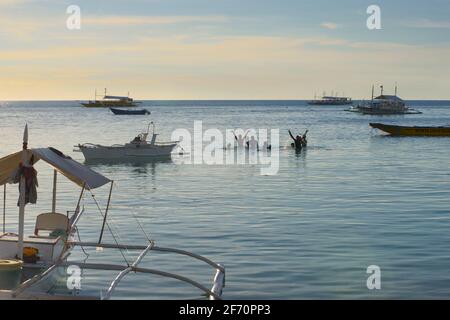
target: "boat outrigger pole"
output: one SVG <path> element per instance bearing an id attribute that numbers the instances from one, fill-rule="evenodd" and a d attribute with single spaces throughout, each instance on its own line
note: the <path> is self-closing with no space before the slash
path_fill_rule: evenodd
<path id="1" fill-rule="evenodd" d="M 6 184 L 4 185 L 3 200 L 3 233 L 5 233 L 6 216 Z"/>
<path id="2" fill-rule="evenodd" d="M 53 189 L 52 206 L 52 213 L 56 213 L 56 200 L 57 182 L 57 172 L 55 168 L 54 170 L 53 185 Z"/>

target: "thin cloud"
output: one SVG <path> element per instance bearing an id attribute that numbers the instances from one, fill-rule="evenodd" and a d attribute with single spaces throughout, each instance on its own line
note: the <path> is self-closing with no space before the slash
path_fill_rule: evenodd
<path id="1" fill-rule="evenodd" d="M 9 7 L 18 6 L 24 4 L 35 3 L 38 1 L 36 0 L 0 0 L 0 7 L 8 6 Z"/>
<path id="2" fill-rule="evenodd" d="M 330 22 L 323 22 L 321 25 L 323 28 L 331 30 L 335 30 L 339 28 L 340 26 L 338 24 Z"/>
<path id="3" fill-rule="evenodd" d="M 421 20 L 406 22 L 401 25 L 411 28 L 435 29 L 450 29 L 450 21 L 434 21 L 427 19 L 421 19 Z"/>
<path id="4" fill-rule="evenodd" d="M 187 23 L 220 23 L 227 22 L 228 18 L 224 16 L 91 16 L 82 19 L 83 23 L 91 25 L 115 26 L 130 25 L 165 25 Z"/>

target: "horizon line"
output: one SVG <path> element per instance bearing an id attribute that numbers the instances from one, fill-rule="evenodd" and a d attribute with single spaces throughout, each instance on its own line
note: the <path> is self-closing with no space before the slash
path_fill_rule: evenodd
<path id="1" fill-rule="evenodd" d="M 315 100 L 310 98 L 308 99 L 258 99 L 218 99 L 213 99 L 134 99 L 134 101 L 308 101 Z M 90 101 L 85 99 L 84 100 L 76 99 L 34 99 L 36 100 L 29 99 L 23 100 L 25 99 L 8 99 L 6 100 L 0 99 L 0 103 L 5 102 L 48 102 L 75 102 Z M 402 99 L 405 101 L 450 101 L 450 98 L 446 98 L 444 99 Z M 353 101 L 366 100 L 371 100 L 370 98 L 366 99 L 365 98 L 359 99 L 352 99 Z"/>

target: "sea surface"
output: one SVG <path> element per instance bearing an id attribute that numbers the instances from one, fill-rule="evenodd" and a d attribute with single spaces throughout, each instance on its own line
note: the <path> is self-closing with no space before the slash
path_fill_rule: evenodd
<path id="1" fill-rule="evenodd" d="M 158 246 L 183 249 L 205 256 L 227 267 L 224 299 L 380 299 L 449 298 L 450 288 L 450 138 L 416 137 L 392 138 L 368 127 L 371 121 L 407 125 L 450 125 L 450 101 L 410 101 L 410 105 L 424 113 L 419 115 L 370 116 L 344 112 L 345 107 L 308 106 L 305 101 L 147 101 L 142 104 L 152 112 L 151 116 L 114 116 L 108 109 L 83 109 L 77 101 L 0 102 L 0 157 L 20 150 L 24 125 L 28 122 L 30 147 L 55 147 L 76 160 L 84 162 L 83 154 L 74 151 L 74 145 L 87 142 L 109 145 L 128 142 L 154 121 L 160 141 L 169 141 L 174 129 L 186 129 L 193 134 L 195 121 L 202 121 L 203 129 L 279 129 L 281 148 L 271 151 L 279 153 L 279 171 L 272 175 L 261 175 L 262 164 L 187 164 L 190 154 L 175 154 L 170 161 L 111 163 L 92 163 L 90 167 L 115 181 L 109 215 L 109 226 L 114 234 L 113 238 L 107 229 L 103 241 L 113 243 L 145 244 L 152 238 Z M 122 299 L 204 299 L 201 292 L 182 282 L 158 276 L 132 273 L 126 276 L 113 296 Z M 208 287 L 212 285 L 213 270 L 205 264 L 183 256 L 151 252 L 141 263 L 142 267 L 174 272 L 197 280 Z M 95 202 L 105 211 L 109 188 L 105 186 L 94 191 L 95 199 L 87 192 L 83 200 L 85 212 L 79 224 L 79 236 L 82 241 L 97 242 L 103 221 Z M 26 207 L 26 230 L 32 233 L 36 214 L 51 211 L 53 170 L 40 161 L 35 165 L 39 173 L 38 203 Z M 71 260 L 102 263 L 125 264 L 138 256 L 136 252 L 89 248 L 73 250 Z M 80 294 L 93 295 L 103 294 L 117 273 L 83 270 Z M 58 181 L 57 211 L 62 213 L 75 208 L 80 189 L 60 175 Z M 17 185 L 7 185 L 6 230 L 12 232 L 17 230 Z M 289 147 L 288 128 L 297 134 L 308 129 L 309 147 L 298 154 Z M 381 268 L 381 290 L 367 289 L 367 268 L 373 264 Z M 68 292 L 63 279 L 55 291 Z"/>

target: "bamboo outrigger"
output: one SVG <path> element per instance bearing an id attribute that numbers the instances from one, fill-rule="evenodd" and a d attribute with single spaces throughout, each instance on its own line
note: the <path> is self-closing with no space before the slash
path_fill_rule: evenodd
<path id="1" fill-rule="evenodd" d="M 0 233 L 0 281 L 7 277 L 1 272 L 14 272 L 18 280 L 12 287 L 2 288 L 0 283 L 0 299 L 110 299 L 114 291 L 124 277 L 131 272 L 157 275 L 179 280 L 196 287 L 212 300 L 220 299 L 225 285 L 225 267 L 199 255 L 183 250 L 156 246 L 155 241 L 148 239 L 148 243 L 144 245 L 137 245 L 119 244 L 107 221 L 113 186 L 113 181 L 66 156 L 54 148 L 28 149 L 28 129 L 26 125 L 24 135 L 23 150 L 0 159 L 0 186 L 4 184 L 3 227 L 3 233 Z M 118 275 L 114 278 L 105 294 L 99 296 L 67 295 L 55 294 L 48 290 L 48 282 L 52 282 L 58 268 L 66 268 L 74 266 L 84 269 L 117 271 Z M 139 266 L 146 255 L 150 251 L 172 253 L 190 257 L 207 264 L 215 270 L 212 289 L 210 289 L 196 281 L 184 276 L 169 272 L 154 269 L 144 268 Z M 32 165 L 41 159 L 54 168 L 52 210 L 48 213 L 44 213 L 37 216 L 34 235 L 24 236 L 25 210 L 27 201 L 33 202 L 30 189 L 30 184 L 34 170 Z M 103 219 L 103 223 L 98 242 L 84 242 L 76 241 L 77 224 L 84 212 L 81 202 L 84 193 L 101 187 L 110 184 L 108 201 L 104 214 L 96 202 Z M 72 250 L 76 247 L 89 247 L 120 250 L 127 265 L 88 263 L 68 260 Z M 81 188 L 81 192 L 74 211 L 67 211 L 67 215 L 56 212 L 57 173 L 62 174 Z M 19 224 L 18 233 L 7 233 L 5 229 L 6 203 L 6 184 L 19 181 Z M 134 250 L 141 251 L 137 259 L 130 263 L 123 255 L 122 250 Z M 107 243 L 101 242 L 105 227 L 110 231 L 115 243 Z"/>

